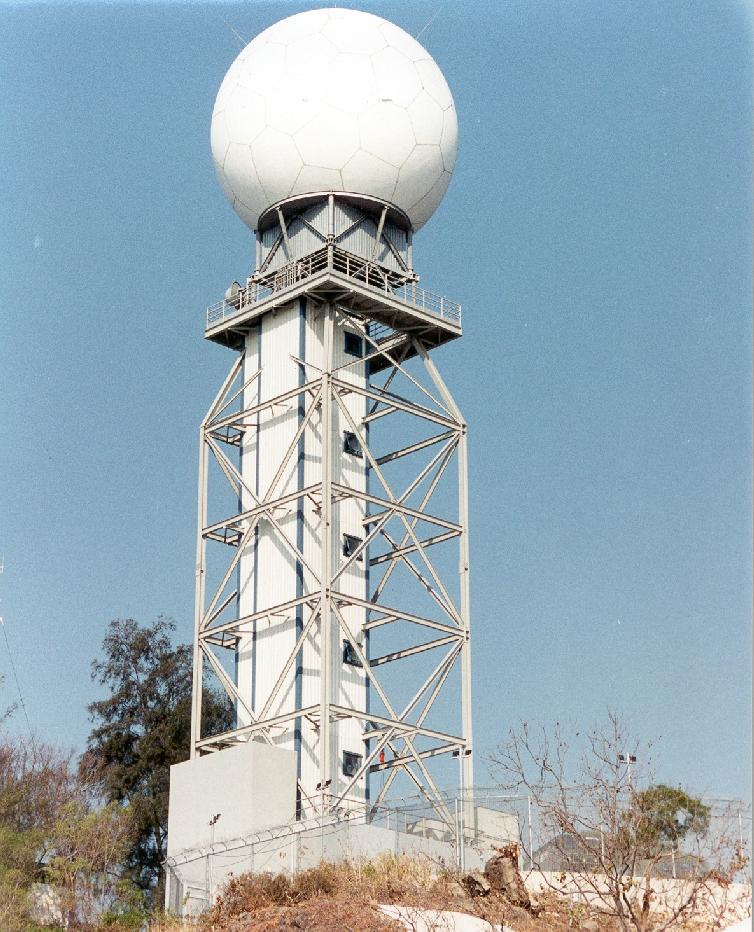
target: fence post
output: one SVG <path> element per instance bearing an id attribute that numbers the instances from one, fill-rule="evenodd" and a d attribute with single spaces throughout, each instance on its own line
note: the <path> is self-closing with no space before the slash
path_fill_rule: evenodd
<path id="1" fill-rule="evenodd" d="M 462 870 L 460 840 L 460 832 L 459 828 L 460 824 L 459 815 L 459 806 L 457 795 L 454 799 L 455 833 L 456 851 L 456 860 L 459 871 Z"/>
<path id="2" fill-rule="evenodd" d="M 532 821 L 532 808 L 531 795 L 527 795 L 528 813 L 528 832 L 529 854 L 529 869 L 533 871 L 533 844 Z"/>
<path id="3" fill-rule="evenodd" d="M 461 805 L 459 809 L 460 821 L 460 850 L 461 870 L 465 872 L 465 811 L 466 799 L 464 794 L 461 801 Z"/>
<path id="4" fill-rule="evenodd" d="M 738 817 L 739 832 L 739 836 L 740 852 L 743 853 L 744 849 L 744 844 L 742 822 L 741 810 L 739 806 L 737 813 Z"/>

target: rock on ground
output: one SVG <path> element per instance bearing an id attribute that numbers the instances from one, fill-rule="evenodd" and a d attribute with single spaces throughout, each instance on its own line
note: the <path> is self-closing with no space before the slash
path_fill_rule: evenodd
<path id="1" fill-rule="evenodd" d="M 520 874 L 518 866 L 518 848 L 514 843 L 499 849 L 497 854 L 488 860 L 484 869 L 484 875 L 493 890 L 503 895 L 512 904 L 531 910 L 532 906 L 531 900 Z"/>
<path id="2" fill-rule="evenodd" d="M 463 913 L 452 911 L 443 911 L 396 905 L 383 905 L 379 907 L 381 912 L 390 918 L 399 921 L 412 932 L 514 932 L 506 926 L 493 925 L 483 919 Z"/>

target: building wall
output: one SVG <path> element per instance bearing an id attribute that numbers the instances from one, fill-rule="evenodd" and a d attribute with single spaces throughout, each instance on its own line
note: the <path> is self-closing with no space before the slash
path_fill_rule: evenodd
<path id="1" fill-rule="evenodd" d="M 296 769 L 295 758 L 291 751 L 273 747 L 257 740 L 170 766 L 168 856 L 172 857 L 184 851 L 205 848 L 213 841 L 217 843 L 246 836 L 272 826 L 283 824 L 294 818 Z M 209 822 L 219 813 L 220 817 L 212 828 Z"/>

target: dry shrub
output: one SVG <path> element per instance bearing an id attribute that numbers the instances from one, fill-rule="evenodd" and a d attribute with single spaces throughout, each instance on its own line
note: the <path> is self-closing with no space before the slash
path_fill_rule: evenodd
<path id="1" fill-rule="evenodd" d="M 504 924 L 521 932 L 570 932 L 580 929 L 585 921 L 598 919 L 586 906 L 576 906 L 568 899 L 546 892 L 537 898 L 542 912 L 536 917 L 498 895 L 473 898 L 467 895 L 455 873 L 434 865 L 428 860 L 385 854 L 371 860 L 353 860 L 336 864 L 325 862 L 292 876 L 281 874 L 247 874 L 230 880 L 212 909 L 199 920 L 200 929 L 210 932 L 267 932 L 274 930 L 298 929 L 313 932 L 379 932 L 404 928 L 377 911 L 377 904 L 397 904 L 409 907 L 464 912 L 486 920 L 492 924 Z M 596 921 L 600 932 L 611 932 L 616 927 L 612 920 L 601 918 Z"/>
<path id="2" fill-rule="evenodd" d="M 354 860 L 336 864 L 325 862 L 290 876 L 286 874 L 246 874 L 230 879 L 215 904 L 201 920 L 205 928 L 233 928 L 229 923 L 253 919 L 253 928 L 261 928 L 262 915 L 272 908 L 278 922 L 294 918 L 280 911 L 305 904 L 307 914 L 313 910 L 318 926 L 295 926 L 299 928 L 330 928 L 320 924 L 327 919 L 325 905 L 329 903 L 330 913 L 346 914 L 351 907 L 359 912 L 361 922 L 371 915 L 377 924 L 374 928 L 396 928 L 389 920 L 380 918 L 373 908 L 375 903 L 403 902 L 421 906 L 436 883 L 430 863 L 385 853 L 372 860 Z"/>
<path id="3" fill-rule="evenodd" d="M 338 886 L 340 891 L 383 903 L 401 902 L 418 894 L 422 894 L 433 888 L 436 883 L 434 864 L 425 859 L 419 860 L 403 855 L 385 853 L 373 859 L 348 861 L 338 866 Z"/>
<path id="4" fill-rule="evenodd" d="M 290 907 L 268 906 L 237 918 L 215 929 L 225 932 L 275 932 L 282 930 L 305 930 L 309 932 L 405 932 L 404 928 L 380 913 L 373 905 L 360 902 L 348 902 L 321 896 L 317 896 L 307 901 Z"/>
<path id="5" fill-rule="evenodd" d="M 318 866 L 290 876 L 286 874 L 247 874 L 231 878 L 209 914 L 210 924 L 267 907 L 290 906 L 305 902 L 315 897 L 334 897 L 338 891 L 337 866 L 323 862 Z"/>

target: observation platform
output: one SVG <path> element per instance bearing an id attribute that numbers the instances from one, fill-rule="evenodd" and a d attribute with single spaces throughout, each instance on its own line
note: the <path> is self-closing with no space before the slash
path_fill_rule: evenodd
<path id="1" fill-rule="evenodd" d="M 329 245 L 287 264 L 270 275 L 251 280 L 234 295 L 207 308 L 205 338 L 237 350 L 242 347 L 246 335 L 259 317 L 302 296 L 324 303 L 333 303 L 367 322 L 369 336 L 382 348 L 391 352 L 405 349 L 404 359 L 416 355 L 410 340 L 416 336 L 429 350 L 461 336 L 461 305 L 430 292 L 375 262 L 371 262 L 333 245 Z M 387 360 L 377 357 L 371 361 L 372 372 L 391 364 Z"/>

